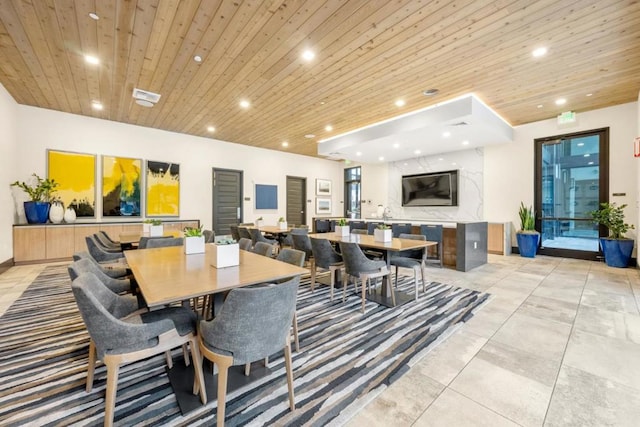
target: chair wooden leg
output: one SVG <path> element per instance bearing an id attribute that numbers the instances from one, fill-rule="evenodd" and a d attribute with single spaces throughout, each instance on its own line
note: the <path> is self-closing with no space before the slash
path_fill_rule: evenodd
<path id="1" fill-rule="evenodd" d="M 89 346 L 88 363 L 87 373 L 86 388 L 86 392 L 91 392 L 93 384 L 95 368 L 96 360 L 96 349 L 93 340 L 90 340 Z"/>
<path id="2" fill-rule="evenodd" d="M 200 354 L 196 336 L 190 340 L 191 355 L 193 360 L 194 370 L 194 387 L 193 394 L 200 394 L 200 398 L 203 405 L 207 403 L 207 397 L 205 383 L 204 379 L 202 361 L 203 363 L 202 357 Z"/>
<path id="3" fill-rule="evenodd" d="M 113 421 L 115 409 L 116 392 L 119 372 L 119 365 L 106 358 L 105 362 L 107 369 L 107 382 L 105 402 L 105 412 L 104 427 L 110 427 L 113 425 Z"/>
<path id="4" fill-rule="evenodd" d="M 264 365 L 267 369 L 269 366 L 269 358 L 267 355 L 264 359 Z"/>
<path id="5" fill-rule="evenodd" d="M 311 291 L 314 292 L 315 285 L 316 281 L 316 270 L 314 266 L 312 269 L 311 267 L 311 274 L 310 283 Z"/>
<path id="6" fill-rule="evenodd" d="M 418 278 L 419 270 L 416 268 L 414 268 L 414 279 L 415 297 L 415 301 L 419 300 L 418 299 L 419 285 Z"/>
<path id="7" fill-rule="evenodd" d="M 217 398 L 218 403 L 217 410 L 217 427 L 223 427 L 225 420 L 226 397 L 228 374 L 228 370 L 232 363 L 233 359 L 230 357 L 221 357 L 218 361 L 218 384 L 217 391 L 218 389 Z"/>
<path id="8" fill-rule="evenodd" d="M 295 312 L 294 311 L 293 322 L 293 331 L 295 348 L 296 352 L 299 352 L 300 350 L 299 340 L 298 329 L 297 313 Z"/>
<path id="9" fill-rule="evenodd" d="M 183 355 L 185 366 L 189 366 L 190 364 L 189 353 L 187 344 L 186 343 L 182 345 Z"/>
<path id="10" fill-rule="evenodd" d="M 172 351 L 168 350 L 165 352 L 166 362 L 169 369 L 172 369 L 173 366 L 171 352 Z"/>
<path id="11" fill-rule="evenodd" d="M 346 298 L 346 290 L 348 282 L 348 275 L 345 270 L 345 272 L 342 274 L 343 290 L 343 302 L 345 302 Z"/>
<path id="12" fill-rule="evenodd" d="M 295 410 L 294 387 L 293 382 L 292 362 L 290 344 L 289 346 L 290 339 L 288 336 L 284 350 L 286 369 L 287 380 L 289 395 L 290 410 L 292 411 Z"/>
<path id="13" fill-rule="evenodd" d="M 423 292 L 424 294 L 426 291 L 426 271 L 425 266 L 426 265 L 422 264 L 421 269 L 422 278 Z"/>
<path id="14" fill-rule="evenodd" d="M 392 305 L 395 306 L 396 306 L 395 290 L 391 284 L 391 279 L 389 276 L 387 279 L 388 287 L 392 300 Z"/>
<path id="15" fill-rule="evenodd" d="M 249 376 L 250 375 L 251 363 L 246 363 L 245 365 L 244 374 L 245 376 Z"/>
<path id="16" fill-rule="evenodd" d="M 365 311 L 366 290 L 369 285 L 369 279 L 367 276 L 365 280 L 365 278 L 361 278 L 362 284 L 361 282 L 361 287 L 362 299 L 361 310 L 364 315 Z"/>

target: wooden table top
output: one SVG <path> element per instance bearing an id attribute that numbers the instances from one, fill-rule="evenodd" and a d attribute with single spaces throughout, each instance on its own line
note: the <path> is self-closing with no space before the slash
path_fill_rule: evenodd
<path id="1" fill-rule="evenodd" d="M 121 244 L 125 244 L 138 243 L 141 237 L 150 237 L 148 233 L 121 233 L 119 236 L 119 240 Z M 163 233 L 163 237 L 182 237 L 182 232 L 174 230 L 172 231 L 167 231 Z"/>
<path id="2" fill-rule="evenodd" d="M 212 266 L 212 244 L 205 244 L 206 253 L 185 255 L 183 247 L 172 247 L 125 251 L 125 256 L 146 301 L 149 306 L 158 306 L 191 298 L 215 293 L 253 284 L 266 283 L 297 276 L 309 272 L 308 270 L 264 256 L 240 250 L 240 265 L 218 269 Z"/>
<path id="3" fill-rule="evenodd" d="M 392 238 L 392 241 L 388 242 L 381 242 L 375 241 L 374 235 L 356 234 L 351 234 L 347 236 L 342 236 L 332 232 L 327 233 L 321 233 L 309 234 L 309 237 L 327 239 L 336 242 L 347 242 L 358 243 L 360 246 L 370 248 L 380 249 L 388 251 L 400 251 L 423 248 L 437 245 L 437 242 L 408 239 Z"/>
<path id="4" fill-rule="evenodd" d="M 292 228 L 290 227 L 285 228 L 287 229 L 280 229 L 279 226 L 262 226 L 257 228 L 264 233 L 279 234 L 284 233 L 288 233 L 290 232 Z"/>

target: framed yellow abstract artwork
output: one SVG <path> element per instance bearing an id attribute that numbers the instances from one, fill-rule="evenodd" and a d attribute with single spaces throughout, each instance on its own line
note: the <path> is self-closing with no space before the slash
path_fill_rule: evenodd
<path id="1" fill-rule="evenodd" d="M 180 188 L 180 168 L 179 164 L 175 163 L 152 161 L 146 161 L 146 216 L 150 217 L 157 216 L 179 216 Z"/>
<path id="2" fill-rule="evenodd" d="M 141 216 L 141 191 L 142 169 L 142 159 L 136 159 L 102 155 L 102 215 L 106 217 L 120 216 L 137 217 Z"/>
<path id="3" fill-rule="evenodd" d="M 87 154 L 53 150 L 47 150 L 47 177 L 54 180 L 59 183 L 55 196 L 61 200 L 65 208 L 72 207 L 75 211 L 77 217 L 82 217 L 86 218 L 95 217 L 96 183 L 96 156 L 92 154 Z"/>

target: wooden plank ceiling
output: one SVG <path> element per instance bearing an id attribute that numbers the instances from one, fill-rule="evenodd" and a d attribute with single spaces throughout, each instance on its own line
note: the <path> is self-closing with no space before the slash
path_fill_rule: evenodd
<path id="1" fill-rule="evenodd" d="M 342 0 L 199 0 L 0 0 L 0 81 L 18 103 L 250 145 L 316 156 L 316 141 L 473 91 L 514 126 L 553 117 L 565 110 L 584 111 L 637 100 L 640 84 L 640 4 L 636 1 L 592 0 L 502 0 L 498 1 Z M 153 108 L 139 107 L 131 96 L 134 87 L 162 94 L 160 102 Z M 546 45 L 549 54 L 539 59 L 531 57 L 533 49 Z M 304 49 L 312 49 L 317 56 L 308 62 L 300 57 Z M 440 90 L 436 96 L 426 98 L 421 92 L 432 87 Z M 86 53 L 100 59 L 98 66 L 84 62 Z M 241 99 L 250 100 L 251 107 L 244 110 L 238 106 Z M 560 108 L 553 102 L 562 96 L 568 103 Z M 92 109 L 92 101 L 102 102 L 103 111 Z M 407 102 L 402 108 L 393 105 L 398 98 Z M 204 58 L 200 64 L 193 60 L 196 54 Z M 90 19 L 89 12 L 97 13 L 99 20 Z M 208 133 L 207 126 L 215 126 L 215 133 Z"/>

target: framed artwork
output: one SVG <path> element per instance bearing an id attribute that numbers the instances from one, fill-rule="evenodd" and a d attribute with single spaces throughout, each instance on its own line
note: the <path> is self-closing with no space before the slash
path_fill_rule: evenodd
<path id="1" fill-rule="evenodd" d="M 142 159 L 136 159 L 102 155 L 102 215 L 106 217 L 139 217 L 141 214 L 141 199 Z"/>
<path id="2" fill-rule="evenodd" d="M 329 198 L 316 198 L 316 214 L 331 214 L 332 210 L 331 199 Z"/>
<path id="3" fill-rule="evenodd" d="M 157 216 L 169 217 L 172 216 L 179 217 L 180 187 L 180 165 L 176 163 L 161 162 L 148 160 L 146 163 L 146 204 L 146 216 L 150 217 Z"/>
<path id="4" fill-rule="evenodd" d="M 271 185 L 255 184 L 255 209 L 277 209 L 277 185 Z"/>
<path id="5" fill-rule="evenodd" d="M 332 184 L 330 180 L 318 179 L 316 179 L 316 195 L 321 196 L 330 196 L 332 193 Z"/>
<path id="6" fill-rule="evenodd" d="M 51 150 L 47 150 L 47 177 L 56 181 L 59 185 L 56 191 L 55 196 L 61 200 L 65 208 L 73 208 L 76 213 L 76 217 L 90 218 L 95 216 L 96 184 L 96 156 L 92 154 L 79 153 Z"/>

